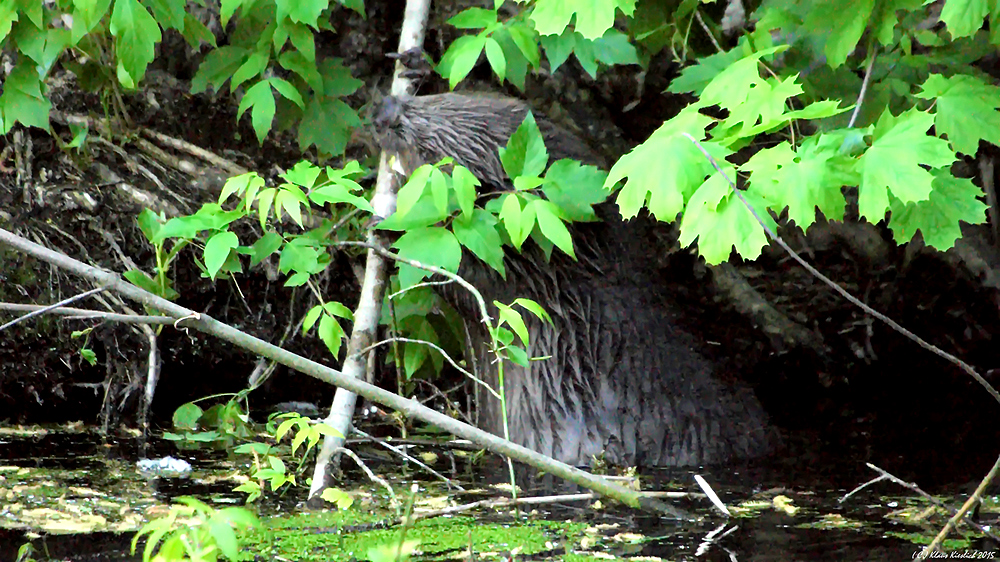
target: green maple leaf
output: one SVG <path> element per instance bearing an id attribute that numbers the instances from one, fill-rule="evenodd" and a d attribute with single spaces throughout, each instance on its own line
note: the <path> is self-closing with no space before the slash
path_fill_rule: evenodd
<path id="1" fill-rule="evenodd" d="M 942 251 L 949 249 L 962 234 L 959 221 L 974 224 L 984 223 L 986 219 L 985 213 L 987 206 L 978 199 L 983 194 L 981 189 L 965 178 L 956 178 L 943 168 L 933 171 L 934 176 L 933 189 L 928 200 L 908 203 L 904 203 L 893 197 L 891 203 L 891 216 L 889 224 L 896 242 L 901 244 L 910 241 L 918 229 L 922 234 L 925 243 Z"/>
<path id="2" fill-rule="evenodd" d="M 596 79 L 599 62 L 607 65 L 626 64 L 639 64 L 638 53 L 625 34 L 613 28 L 608 30 L 601 38 L 594 40 L 585 39 L 581 33 L 567 29 L 560 35 L 549 35 L 540 37 L 550 63 L 552 73 L 567 60 L 570 53 L 574 53 L 582 67 L 591 77 Z"/>
<path id="3" fill-rule="evenodd" d="M 635 216 L 644 204 L 660 220 L 671 221 L 683 210 L 685 201 L 704 181 L 714 170 L 711 164 L 684 133 L 700 140 L 705 138 L 705 128 L 713 121 L 690 107 L 666 122 L 643 143 L 624 156 L 613 166 L 604 183 L 604 188 L 610 188 L 623 179 L 627 179 L 616 200 L 622 215 L 626 219 Z M 729 153 L 724 147 L 712 142 L 702 142 L 703 146 L 722 164 Z"/>
<path id="4" fill-rule="evenodd" d="M 893 45 L 896 26 L 900 25 L 901 19 L 896 12 L 901 10 L 908 11 L 918 10 L 925 2 L 922 0 L 881 0 L 876 5 L 870 24 L 877 38 L 882 45 L 888 46 Z"/>
<path id="5" fill-rule="evenodd" d="M 853 52 L 867 26 L 876 0 L 828 0 L 814 3 L 804 23 L 804 27 L 827 37 L 824 53 L 831 68 L 836 68 L 844 63 L 849 55 Z"/>
<path id="6" fill-rule="evenodd" d="M 734 247 L 741 256 L 752 260 L 759 256 L 761 249 L 767 242 L 766 234 L 751 212 L 733 192 L 729 182 L 717 171 L 697 189 L 689 201 L 680 225 L 680 244 L 685 247 L 689 246 L 697 239 L 699 252 L 709 264 L 718 264 L 728 260 Z M 756 193 L 749 191 L 742 192 L 759 215 L 774 230 L 774 221 L 763 210 L 767 204 Z M 730 180 L 736 178 L 736 171 L 730 164 L 724 164 L 725 174 Z"/>
<path id="7" fill-rule="evenodd" d="M 991 4 L 996 4 L 990 0 L 950 0 L 942 6 L 940 15 L 941 21 L 945 22 L 949 31 L 953 38 L 972 36 L 982 27 L 984 18 L 990 14 Z"/>
<path id="8" fill-rule="evenodd" d="M 755 190 L 770 209 L 780 213 L 787 205 L 789 218 L 804 230 L 815 221 L 817 207 L 828 219 L 839 220 L 843 218 L 846 203 L 841 191 L 843 185 L 857 185 L 857 177 L 853 170 L 853 159 L 838 153 L 843 142 L 842 135 L 827 135 L 807 138 L 797 152 L 793 152 L 789 143 L 783 142 L 776 146 L 759 151 L 740 170 L 752 172 L 750 181 Z"/>
<path id="9" fill-rule="evenodd" d="M 719 73 L 705 86 L 699 99 L 693 106 L 700 108 L 716 105 L 731 112 L 755 109 L 759 99 L 766 99 L 768 94 L 774 91 L 774 87 L 761 77 L 758 69 L 760 58 L 786 50 L 787 46 L 780 46 L 753 53 L 731 64 Z M 782 86 L 781 91 L 785 91 L 788 86 Z"/>
<path id="10" fill-rule="evenodd" d="M 745 102 L 732 108 L 729 117 L 723 121 L 720 127 L 728 129 L 741 125 L 740 136 L 749 136 L 753 129 L 767 130 L 779 126 L 785 122 L 783 116 L 786 101 L 790 98 L 802 93 L 802 89 L 795 81 L 795 77 L 789 77 L 780 82 L 764 80 L 748 91 Z"/>
<path id="11" fill-rule="evenodd" d="M 944 140 L 926 134 L 933 123 L 934 116 L 916 109 L 911 109 L 896 119 L 886 110 L 876 127 L 875 140 L 858 162 L 862 175 L 862 180 L 859 190 L 859 211 L 862 216 L 874 223 L 882 220 L 889 205 L 889 193 L 906 203 L 925 200 L 929 197 L 934 177 L 924 166 L 935 168 L 948 166 L 955 161 L 955 155 Z"/>
<path id="12" fill-rule="evenodd" d="M 130 89 L 134 88 L 144 75 L 147 66 L 155 56 L 155 44 L 161 40 L 161 31 L 156 21 L 143 5 L 136 0 L 116 0 L 111 17 L 110 32 L 116 39 L 115 46 L 118 59 L 117 74 L 122 85 Z"/>
<path id="13" fill-rule="evenodd" d="M 576 16 L 575 29 L 587 39 L 599 39 L 614 23 L 616 9 L 621 9 L 625 15 L 630 16 L 635 10 L 636 0 L 592 0 L 588 2 L 580 2 L 576 0 L 538 0 L 530 17 L 540 35 L 560 35 L 569 24 L 574 15 Z"/>
<path id="14" fill-rule="evenodd" d="M 985 140 L 994 144 L 1000 144 L 1000 114 L 996 111 L 1000 106 L 1000 88 L 986 83 L 976 77 L 965 75 L 956 75 L 948 78 L 933 73 L 922 86 L 923 91 L 915 95 L 920 98 L 936 100 L 935 127 L 938 132 L 946 135 L 957 151 L 969 155 L 975 155 L 978 151 L 980 140 Z"/>
<path id="15" fill-rule="evenodd" d="M 743 57 L 744 53 L 741 48 L 735 48 L 730 50 L 699 59 L 696 64 L 684 68 L 679 76 L 671 81 L 667 91 L 673 93 L 690 93 L 701 95 L 705 87 L 717 76 Z"/>

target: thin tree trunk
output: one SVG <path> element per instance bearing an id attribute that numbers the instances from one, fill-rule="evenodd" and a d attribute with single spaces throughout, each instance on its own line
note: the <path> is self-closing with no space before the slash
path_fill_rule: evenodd
<path id="1" fill-rule="evenodd" d="M 348 348 L 348 354 L 342 370 L 343 374 L 360 379 L 364 377 L 367 357 L 357 353 L 375 342 L 387 277 L 387 259 L 369 249 L 360 301 L 354 316 L 353 330 Z M 319 503 L 319 496 L 329 484 L 327 480 L 331 461 L 349 433 L 356 403 L 357 395 L 343 388 L 338 387 L 326 423 L 340 432 L 342 437 L 326 436 L 318 454 L 309 495 L 310 503 Z M 397 52 L 401 53 L 423 45 L 425 28 L 430 8 L 430 0 L 407 0 L 406 8 Z M 397 184 L 384 151 L 381 155 L 375 193 L 372 203 L 377 215 L 386 218 L 395 212 Z M 391 89 L 393 95 L 412 94 L 413 86 L 409 79 L 401 78 L 402 64 L 397 61 L 395 74 Z M 389 245 L 376 230 L 372 229 L 367 236 L 368 242 L 385 246 Z"/>

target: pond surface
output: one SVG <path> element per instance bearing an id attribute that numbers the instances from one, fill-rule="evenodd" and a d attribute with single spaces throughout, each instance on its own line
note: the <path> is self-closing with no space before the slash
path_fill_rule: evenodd
<path id="1" fill-rule="evenodd" d="M 947 516 L 889 482 L 881 482 L 840 501 L 850 490 L 878 475 L 859 463 L 819 458 L 807 464 L 786 458 L 757 464 L 701 470 L 660 470 L 640 475 L 641 489 L 674 492 L 668 501 L 701 517 L 700 522 L 676 522 L 593 499 L 514 507 L 486 507 L 418 521 L 406 530 L 406 539 L 420 541 L 411 558 L 418 560 L 467 559 L 470 546 L 477 558 L 545 560 L 611 558 L 641 560 L 907 560 L 942 527 Z M 35 560 L 109 561 L 142 559 L 128 553 L 133 532 L 151 519 L 167 514 L 169 502 L 182 495 L 194 496 L 217 508 L 244 504 L 245 495 L 232 489 L 247 480 L 249 460 L 210 450 L 179 451 L 172 442 L 151 442 L 147 457 L 173 456 L 190 462 L 194 470 L 186 477 L 142 477 L 136 469 L 140 449 L 135 439 L 122 437 L 107 441 L 86 427 L 62 427 L 0 428 L 0 562 L 14 561 L 21 546 L 31 541 Z M 264 527 L 249 537 L 242 559 L 347 561 L 369 559 L 369 549 L 398 540 L 401 530 L 387 490 L 351 464 L 337 483 L 353 501 L 349 509 L 307 513 L 303 507 L 305 474 L 299 476 L 299 486 L 281 495 L 267 492 L 257 504 Z M 424 458 L 467 490 L 459 493 L 367 445 L 356 445 L 354 449 L 371 471 L 390 485 L 401 506 L 409 503 L 409 485 L 419 483 L 412 510 L 417 515 L 447 507 L 509 496 L 504 491 L 505 465 L 489 454 L 474 462 L 471 455 L 439 448 Z M 945 551 L 952 556 L 992 559 L 994 546 L 972 535 L 954 534 Z M 583 492 L 545 478 L 518 477 L 522 497 Z M 703 475 L 735 516 L 724 518 L 701 493 L 692 476 Z M 997 499 L 989 498 L 981 518 L 986 520 Z M 957 506 L 965 497 L 944 497 L 946 503 Z"/>

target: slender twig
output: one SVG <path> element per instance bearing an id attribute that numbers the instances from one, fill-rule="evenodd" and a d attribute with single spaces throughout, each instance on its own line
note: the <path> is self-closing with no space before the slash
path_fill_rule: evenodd
<path id="1" fill-rule="evenodd" d="M 491 499 L 481 500 L 460 505 L 419 513 L 413 515 L 414 520 L 420 520 L 443 516 L 452 515 L 480 508 L 491 509 L 519 505 L 543 505 L 561 503 L 591 501 L 599 499 L 598 495 L 590 493 L 581 493 L 579 494 L 566 494 L 545 496 Z M 652 491 L 639 493 L 644 497 L 651 498 L 674 498 L 705 497 L 701 494 L 694 494 L 683 492 L 673 492 Z"/>
<path id="2" fill-rule="evenodd" d="M 450 279 L 446 280 L 440 281 L 428 281 L 420 282 L 395 292 L 389 295 L 389 299 L 393 299 L 409 291 L 419 288 L 424 287 L 445 286 L 454 283 L 454 281 Z"/>
<path id="3" fill-rule="evenodd" d="M 848 128 L 852 128 L 855 124 L 863 104 L 867 89 L 869 85 L 875 60 L 877 55 L 877 46 L 873 43 L 861 89 L 853 111 L 852 115 L 848 124 Z"/>
<path id="4" fill-rule="evenodd" d="M 945 526 L 930 544 L 918 555 L 918 559 L 924 559 L 932 552 L 937 551 L 942 541 L 952 529 L 956 528 L 959 520 L 975 528 L 984 535 L 996 541 L 1000 540 L 990 529 L 970 519 L 965 518 L 965 514 L 969 511 L 982 496 L 988 486 L 1000 470 L 1000 456 L 990 471 L 983 479 L 975 491 L 958 510 L 952 508 L 932 495 L 926 492 L 914 483 L 905 481 L 870 463 L 865 463 L 868 467 L 879 473 L 880 477 L 872 481 L 887 480 L 910 490 L 924 498 L 930 503 L 953 514 Z"/>
<path id="5" fill-rule="evenodd" d="M 108 290 L 104 287 L 99 287 L 63 300 L 51 305 L 44 306 L 15 319 L 0 326 L 0 332 L 18 323 L 43 314 L 54 309 L 59 308 L 67 304 L 81 300 L 95 294 Z"/>
<path id="6" fill-rule="evenodd" d="M 838 503 L 843 503 L 857 493 L 870 486 L 886 480 L 890 480 L 889 475 L 881 475 L 856 487 L 843 496 L 838 501 Z"/>
<path id="7" fill-rule="evenodd" d="M 398 501 L 390 484 L 384 479 L 374 474 L 366 464 L 352 451 L 342 447 L 339 452 L 344 454 L 353 459 L 358 466 L 365 472 L 369 479 L 381 485 L 388 493 L 393 504 L 398 504 Z"/>
<path id="8" fill-rule="evenodd" d="M 710 40 L 714 47 L 716 48 L 717 52 L 724 52 L 724 50 L 718 42 L 715 37 L 711 30 L 706 23 L 703 18 L 699 10 L 695 9 L 694 13 L 697 21 Z"/>
<path id="9" fill-rule="evenodd" d="M 132 324 L 172 325 L 177 319 L 166 316 L 153 316 L 111 313 L 93 310 L 68 307 L 51 308 L 50 306 L 20 304 L 16 303 L 0 303 L 0 310 L 24 312 L 33 311 L 44 311 L 50 314 L 65 316 L 71 320 L 78 320 L 97 319 Z"/>
<path id="10" fill-rule="evenodd" d="M 490 509 L 518 505 L 540 505 L 569 502 L 590 501 L 597 499 L 598 495 L 587 493 L 580 494 L 568 494 L 537 497 L 506 498 L 482 500 L 420 513 L 412 514 L 413 520 L 420 520 L 466 512 L 478 508 Z"/>
<path id="11" fill-rule="evenodd" d="M 489 327 L 491 321 L 485 301 L 480 292 L 470 283 L 460 276 L 442 268 L 425 264 L 421 262 L 400 256 L 379 245 L 360 241 L 343 241 L 334 243 L 334 245 L 347 246 L 362 246 L 374 251 L 384 257 L 391 260 L 446 277 L 451 281 L 456 282 L 471 293 L 479 306 L 482 322 Z"/>
<path id="12" fill-rule="evenodd" d="M 459 484 L 454 482 L 419 460 L 410 455 L 399 447 L 389 443 L 383 439 L 376 438 L 354 427 L 352 431 L 366 438 L 372 442 L 376 443 L 395 453 L 406 460 L 415 464 L 442 481 L 449 488 L 455 488 L 461 491 L 466 490 Z"/>
<path id="13" fill-rule="evenodd" d="M 499 393 L 488 384 L 478 378 L 470 372 L 462 367 L 450 357 L 448 353 L 435 343 L 424 340 L 401 337 L 394 337 L 374 343 L 367 347 L 357 352 L 357 355 L 362 355 L 373 349 L 390 343 L 397 342 L 412 343 L 426 345 L 436 350 L 456 369 L 461 373 L 489 390 L 496 398 L 500 398 Z"/>

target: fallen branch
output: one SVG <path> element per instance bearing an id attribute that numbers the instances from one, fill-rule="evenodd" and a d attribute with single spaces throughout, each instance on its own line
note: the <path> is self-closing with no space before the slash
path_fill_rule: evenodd
<path id="1" fill-rule="evenodd" d="M 473 427 L 425 406 L 414 400 L 405 398 L 285 350 L 209 317 L 152 294 L 126 282 L 117 274 L 93 267 L 60 253 L 25 239 L 0 228 L 0 242 L 50 264 L 89 280 L 98 286 L 119 294 L 176 319 L 175 328 L 191 328 L 212 335 L 323 381 L 438 427 L 458 437 L 472 441 L 497 454 L 515 458 L 529 465 L 635 508 L 644 508 L 678 519 L 694 519 L 691 515 L 657 500 L 610 482 L 601 477 L 577 469 Z"/>

